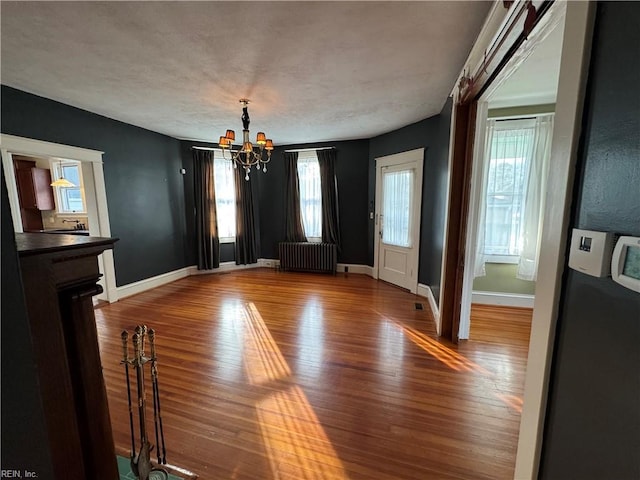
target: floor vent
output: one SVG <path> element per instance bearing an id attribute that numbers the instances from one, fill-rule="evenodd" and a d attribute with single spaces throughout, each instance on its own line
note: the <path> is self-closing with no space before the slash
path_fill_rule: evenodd
<path id="1" fill-rule="evenodd" d="M 421 303 L 417 303 L 416 301 L 415 305 L 415 309 L 418 310 L 423 310 L 423 304 Z"/>

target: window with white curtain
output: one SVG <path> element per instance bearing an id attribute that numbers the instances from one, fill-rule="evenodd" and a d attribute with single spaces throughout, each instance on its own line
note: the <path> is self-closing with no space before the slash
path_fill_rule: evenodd
<path id="1" fill-rule="evenodd" d="M 320 171 L 317 156 L 315 151 L 310 151 L 306 152 L 299 152 L 298 157 L 297 168 L 299 180 L 300 198 L 300 206 L 303 225 L 306 237 L 308 241 L 313 241 L 320 242 L 322 235 L 322 207 L 321 192 Z"/>
<path id="2" fill-rule="evenodd" d="M 383 172 L 383 204 L 382 208 L 383 220 L 382 240 L 385 244 L 406 247 L 411 247 L 411 200 L 413 196 L 413 182 L 414 169 L 387 172 Z"/>
<path id="3" fill-rule="evenodd" d="M 522 233 L 526 190 L 529 173 L 535 130 L 534 121 L 497 121 L 490 147 L 490 156 L 486 187 L 486 206 L 484 248 L 485 255 L 490 255 L 489 261 L 509 263 L 517 263 L 522 247 L 523 238 Z"/>
<path id="4" fill-rule="evenodd" d="M 216 212 L 219 241 L 223 243 L 230 243 L 235 241 L 236 215 L 236 207 L 234 170 L 232 161 L 224 158 L 217 150 L 214 154 L 214 186 L 216 198 Z"/>

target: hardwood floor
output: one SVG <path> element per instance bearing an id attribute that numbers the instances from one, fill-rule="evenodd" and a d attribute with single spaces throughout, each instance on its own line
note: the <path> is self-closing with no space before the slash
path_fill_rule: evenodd
<path id="1" fill-rule="evenodd" d="M 95 310 L 116 446 L 126 454 L 130 444 L 128 415 L 120 333 L 143 323 L 156 330 L 160 389 L 168 462 L 195 472 L 202 479 L 494 479 L 513 478 L 528 339 L 527 322 L 504 322 L 510 341 L 502 343 L 480 336 L 481 323 L 472 327 L 479 340 L 455 344 L 436 338 L 434 322 L 425 299 L 362 275 L 336 276 L 277 272 L 269 269 L 254 269 L 224 274 L 193 276 Z M 415 301 L 425 304 L 425 310 L 415 310 Z M 152 432 L 153 418 L 148 414 L 148 432 Z"/>

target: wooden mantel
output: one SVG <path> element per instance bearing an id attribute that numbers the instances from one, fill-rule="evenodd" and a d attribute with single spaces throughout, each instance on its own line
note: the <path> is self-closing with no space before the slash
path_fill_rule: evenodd
<path id="1" fill-rule="evenodd" d="M 97 283 L 101 276 L 98 267 L 97 256 L 107 249 L 111 249 L 118 239 L 34 233 L 17 233 L 16 238 L 27 310 L 35 354 L 48 438 L 56 479 L 73 480 L 99 479 L 112 480 L 119 478 L 97 337 L 92 297 L 103 290 Z"/>

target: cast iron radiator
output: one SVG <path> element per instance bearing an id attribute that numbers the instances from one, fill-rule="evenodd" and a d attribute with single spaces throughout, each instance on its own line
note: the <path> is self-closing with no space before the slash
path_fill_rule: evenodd
<path id="1" fill-rule="evenodd" d="M 328 243 L 286 242 L 281 242 L 279 245 L 280 268 L 284 270 L 291 270 L 336 273 L 337 265 L 337 252 L 336 245 Z"/>

